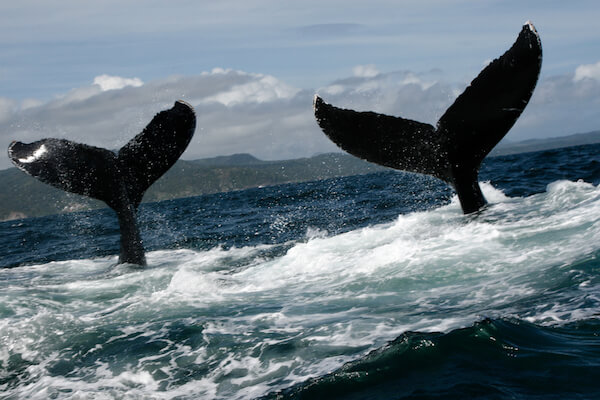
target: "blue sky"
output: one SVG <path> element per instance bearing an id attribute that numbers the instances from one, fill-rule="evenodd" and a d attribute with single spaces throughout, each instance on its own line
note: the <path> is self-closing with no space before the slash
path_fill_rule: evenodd
<path id="1" fill-rule="evenodd" d="M 6 148 L 11 139 L 30 141 L 45 137 L 63 137 L 104 147 L 118 148 L 143 127 L 155 113 L 170 106 L 178 97 L 190 101 L 197 109 L 199 126 L 185 159 L 247 151 L 266 159 L 299 157 L 336 149 L 320 132 L 311 114 L 312 95 L 317 91 L 328 101 L 341 106 L 381 112 L 434 123 L 453 100 L 490 60 L 499 56 L 513 43 L 525 20 L 532 20 L 541 36 L 544 52 L 541 78 L 531 103 L 507 138 L 513 140 L 555 136 L 600 129 L 600 28 L 600 4 L 596 1 L 358 1 L 305 0 L 293 3 L 273 0 L 172 1 L 138 0 L 100 1 L 96 2 L 26 0 L 0 3 L 0 146 Z M 0 152 L 0 168 L 10 167 L 4 151 Z"/>

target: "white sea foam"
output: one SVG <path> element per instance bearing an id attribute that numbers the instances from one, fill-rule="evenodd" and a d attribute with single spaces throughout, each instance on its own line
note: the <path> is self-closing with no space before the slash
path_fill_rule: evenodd
<path id="1" fill-rule="evenodd" d="M 4 388 L 9 396 L 35 398 L 112 398 L 125 396 L 143 398 L 211 398 L 248 399 L 327 372 L 407 331 L 447 331 L 472 324 L 483 317 L 514 317 L 540 324 L 563 324 L 593 316 L 600 305 L 600 284 L 584 267 L 600 249 L 600 188 L 583 182 L 558 181 L 548 186 L 548 191 L 525 198 L 509 198 L 488 184 L 481 184 L 490 205 L 478 216 L 463 216 L 456 198 L 449 205 L 430 211 L 400 215 L 395 221 L 331 236 L 324 232 L 310 230 L 283 255 L 266 259 L 263 254 L 277 245 L 197 251 L 187 250 L 156 251 L 148 253 L 149 268 L 114 267 L 115 258 L 59 262 L 0 271 L 2 281 L 0 335 L 6 345 L 0 349 L 0 373 L 5 374 L 7 364 L 17 356 L 24 361 L 20 386 Z M 60 361 L 69 363 L 81 359 L 69 375 L 47 372 Z M 556 285 L 572 279 L 568 292 L 555 290 Z M 125 353 L 117 361 L 109 355 L 121 347 Z M 99 359 L 86 365 L 86 357 Z M 144 352 L 144 345 L 157 349 Z"/>

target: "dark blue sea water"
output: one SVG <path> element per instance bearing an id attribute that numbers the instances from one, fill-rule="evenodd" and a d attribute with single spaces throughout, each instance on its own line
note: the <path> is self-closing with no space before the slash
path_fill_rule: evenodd
<path id="1" fill-rule="evenodd" d="M 477 215 L 464 216 L 452 191 L 434 178 L 393 171 L 321 181 L 261 188 L 141 205 L 140 223 L 149 265 L 146 269 L 117 264 L 119 231 L 115 215 L 109 210 L 0 222 L 0 398 L 22 399 L 199 399 L 600 399 L 600 144 L 486 159 L 479 175 L 489 206 Z"/>

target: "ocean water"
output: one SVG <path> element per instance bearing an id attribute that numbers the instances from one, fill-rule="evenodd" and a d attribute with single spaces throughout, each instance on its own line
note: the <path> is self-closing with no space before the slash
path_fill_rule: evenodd
<path id="1" fill-rule="evenodd" d="M 600 399 L 600 144 L 525 154 L 488 158 L 479 174 L 489 206 L 476 215 L 464 216 L 452 191 L 434 178 L 394 171 L 297 184 L 290 184 L 141 205 L 140 221 L 149 267 L 117 265 L 118 227 L 113 211 L 105 210 L 3 222 L 0 231 L 0 399 L 338 399 Z"/>

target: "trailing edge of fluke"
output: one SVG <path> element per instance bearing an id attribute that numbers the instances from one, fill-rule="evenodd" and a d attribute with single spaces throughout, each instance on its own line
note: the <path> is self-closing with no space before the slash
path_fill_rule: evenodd
<path id="1" fill-rule="evenodd" d="M 192 106 L 183 101 L 177 101 L 171 109 L 159 112 L 144 129 L 116 153 L 108 150 L 62 139 L 43 139 L 29 144 L 13 141 L 8 148 L 9 159 L 20 169 L 41 181 L 63 190 L 102 200 L 116 212 L 119 220 L 121 236 L 121 246 L 119 263 L 146 265 L 144 250 L 137 223 L 136 213 L 145 191 L 175 163 L 187 147 L 195 131 L 196 119 Z"/>
<path id="2" fill-rule="evenodd" d="M 338 108 L 328 104 L 316 95 L 314 101 L 314 111 L 318 124 L 326 135 L 341 148 L 354 156 L 385 166 L 401 170 L 432 175 L 450 184 L 456 191 L 465 214 L 479 211 L 486 203 L 478 183 L 478 170 L 483 159 L 506 134 L 517 120 L 528 103 L 538 80 L 542 59 L 541 41 L 535 28 L 530 21 L 526 22 L 512 47 L 500 57 L 488 64 L 439 119 L 436 126 L 407 119 L 369 112 L 360 112 Z"/>

